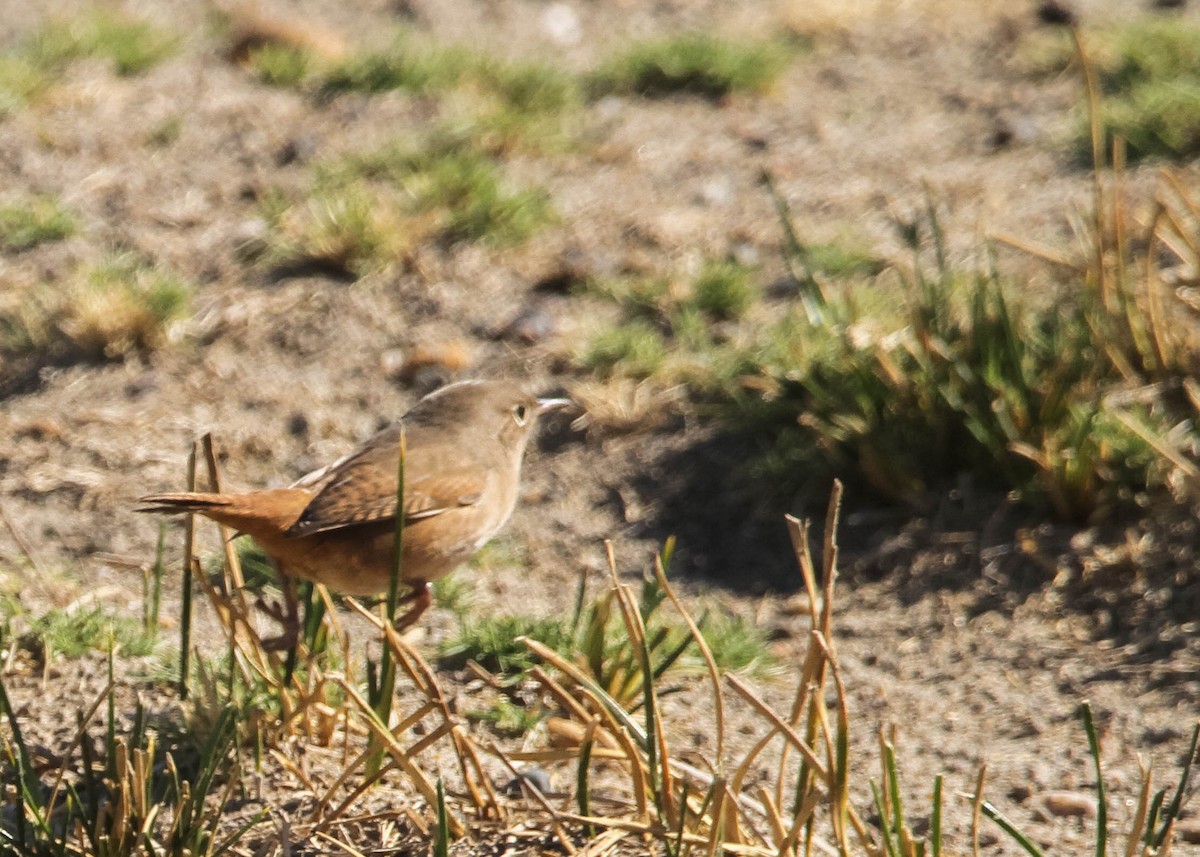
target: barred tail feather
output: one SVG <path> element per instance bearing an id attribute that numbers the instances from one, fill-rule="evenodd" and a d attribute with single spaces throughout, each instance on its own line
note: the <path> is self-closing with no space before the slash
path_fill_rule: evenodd
<path id="1" fill-rule="evenodd" d="M 154 513 L 177 514 L 191 512 L 203 512 L 229 506 L 231 502 L 227 496 L 213 493 L 191 493 L 184 492 L 164 494 L 150 495 L 139 498 L 138 503 L 143 504 L 134 511 L 145 513 Z"/>

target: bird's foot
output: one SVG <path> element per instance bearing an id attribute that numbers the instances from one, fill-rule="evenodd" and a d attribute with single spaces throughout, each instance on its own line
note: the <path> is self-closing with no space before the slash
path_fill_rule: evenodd
<path id="1" fill-rule="evenodd" d="M 393 627 L 397 633 L 402 633 L 414 624 L 420 617 L 432 604 L 432 594 L 428 582 L 422 581 L 412 584 L 412 591 L 404 596 L 399 603 L 412 605 L 404 614 L 395 620 Z"/>
<path id="2" fill-rule="evenodd" d="M 268 602 L 261 595 L 255 600 L 256 608 L 265 615 L 281 625 L 281 632 L 278 636 L 261 639 L 261 647 L 268 652 L 289 651 L 295 647 L 299 639 L 301 627 L 298 601 L 293 583 L 289 577 L 282 577 L 283 602 L 275 601 Z"/>

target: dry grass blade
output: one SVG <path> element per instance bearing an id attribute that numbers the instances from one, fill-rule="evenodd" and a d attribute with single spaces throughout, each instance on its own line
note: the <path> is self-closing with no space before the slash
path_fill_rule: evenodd
<path id="1" fill-rule="evenodd" d="M 1170 462 L 1181 472 L 1195 493 L 1200 493 L 1200 467 L 1182 452 L 1159 436 L 1139 420 L 1126 412 L 1116 411 L 1112 413 L 1120 422 L 1154 449 L 1157 453 Z"/>
<path id="2" fill-rule="evenodd" d="M 777 731 L 786 738 L 789 743 L 797 749 L 811 767 L 823 778 L 829 778 L 829 769 L 809 745 L 785 722 L 781 716 L 762 700 L 737 676 L 727 673 L 724 678 L 730 686 L 772 724 Z"/>
<path id="3" fill-rule="evenodd" d="M 390 729 L 379 720 L 373 708 L 357 689 L 339 677 L 338 682 L 350 701 L 354 703 L 373 734 L 380 739 L 388 753 L 431 807 L 437 803 L 436 788 L 421 768 L 414 763 L 412 754 L 400 744 Z M 452 833 L 456 838 L 464 835 L 466 829 L 462 822 L 456 815 L 449 812 L 448 816 Z"/>
<path id="4" fill-rule="evenodd" d="M 982 808 L 984 800 L 983 796 L 987 767 L 986 762 L 980 766 L 972 801 L 972 815 L 971 830 L 972 852 L 975 857 L 981 857 L 979 827 L 982 814 Z"/>
<path id="5" fill-rule="evenodd" d="M 1082 263 L 1051 247 L 1003 232 L 993 232 L 988 234 L 989 239 L 1009 246 L 1035 257 L 1040 258 L 1054 265 L 1069 269 L 1078 273 L 1084 273 L 1087 269 L 1086 263 Z"/>
<path id="6" fill-rule="evenodd" d="M 417 709 L 421 714 L 414 713 L 393 731 L 401 734 L 435 708 L 440 712 L 443 726 L 451 732 L 456 757 L 466 786 L 478 810 L 490 810 L 502 815 L 502 806 L 486 774 L 470 740 L 455 724 L 454 715 L 444 692 L 427 662 L 396 631 L 392 624 L 377 616 L 353 599 L 346 599 L 353 609 L 382 632 L 395 664 L 403 670 L 427 701 L 427 706 Z"/>
<path id="7" fill-rule="evenodd" d="M 110 681 L 98 695 L 81 718 L 72 742 L 61 755 L 64 760 L 58 771 L 47 804 L 46 817 L 52 816 L 66 771 L 67 760 L 71 757 L 76 749 L 86 736 L 86 729 L 103 703 L 108 700 L 114 689 L 115 683 Z"/>
<path id="8" fill-rule="evenodd" d="M 244 577 L 238 555 L 232 540 L 236 534 L 231 528 L 218 523 L 218 528 L 221 534 L 226 566 L 232 584 L 229 591 L 241 593 L 244 588 Z M 217 458 L 211 433 L 205 433 L 201 440 L 212 491 L 219 494 L 222 490 Z"/>
<path id="9" fill-rule="evenodd" d="M 1139 756 L 1138 761 L 1140 785 L 1138 800 L 1133 820 L 1130 826 L 1125 851 L 1125 857 L 1133 857 L 1138 852 L 1141 842 L 1149 806 L 1152 783 L 1152 770 L 1147 767 L 1143 759 Z"/>
<path id="10" fill-rule="evenodd" d="M 539 666 L 535 666 L 529 674 L 540 684 L 543 689 L 550 693 L 558 704 L 570 714 L 572 718 L 582 723 L 588 723 L 592 716 L 583 705 L 560 684 L 551 677 Z"/>
<path id="11" fill-rule="evenodd" d="M 655 823 L 640 822 L 630 819 L 620 819 L 581 815 L 564 812 L 559 814 L 561 819 L 586 825 L 659 837 L 668 843 L 680 841 L 689 845 L 707 845 L 710 839 L 706 836 L 684 832 L 680 838 L 676 833 L 664 830 L 661 826 Z M 721 847 L 726 853 L 748 857 L 773 857 L 776 853 L 775 849 L 757 845 L 733 843 L 722 843 Z"/>
<path id="12" fill-rule="evenodd" d="M 843 493 L 842 481 L 834 479 L 827 510 L 823 556 L 823 562 L 821 632 L 825 639 L 829 640 L 831 636 L 832 612 L 834 586 L 837 576 L 837 564 L 838 552 L 837 537 Z"/>
<path id="13" fill-rule="evenodd" d="M 187 700 L 188 694 L 188 683 L 190 672 L 190 637 L 192 618 L 192 593 L 198 560 L 193 556 L 195 525 L 195 515 L 187 514 L 185 522 L 181 602 L 180 641 L 180 670 L 178 685 L 181 699 Z M 187 461 L 186 491 L 195 491 L 196 473 L 197 444 L 192 442 Z"/>
<path id="14" fill-rule="evenodd" d="M 604 831 L 590 841 L 579 853 L 580 857 L 608 857 L 629 834 L 629 831 L 615 828 L 611 828 Z"/>
<path id="15" fill-rule="evenodd" d="M 332 801 L 335 795 L 366 763 L 370 755 L 369 751 L 364 751 L 352 762 L 344 766 L 335 780 L 326 790 L 325 794 L 319 799 L 310 816 L 314 820 L 320 816 L 324 816 L 312 832 L 317 833 L 324 831 L 337 822 L 353 803 L 375 783 L 388 773 L 399 768 L 398 762 L 393 762 L 383 767 L 374 777 L 367 777 L 331 812 L 325 815 L 324 810 Z"/>
<path id="16" fill-rule="evenodd" d="M 655 572 L 660 585 L 684 620 L 705 661 L 712 685 L 714 705 L 716 760 L 715 766 L 718 776 L 724 769 L 724 737 L 725 729 L 724 702 L 721 687 L 719 670 L 712 652 L 698 626 L 683 605 L 667 580 L 661 556 L 655 556 Z"/>
<path id="17" fill-rule="evenodd" d="M 819 592 L 815 579 L 815 567 L 813 563 L 808 537 L 810 524 L 807 520 L 803 521 L 790 515 L 786 515 L 785 519 L 793 548 L 809 600 L 809 609 L 814 628 L 818 624 L 820 613 L 820 603 Z"/>
<path id="18" fill-rule="evenodd" d="M 487 749 L 493 756 L 500 760 L 516 779 L 527 794 L 531 795 L 541 808 L 549 816 L 556 835 L 567 854 L 576 854 L 577 850 L 569 835 L 559 821 L 559 813 L 553 808 L 537 786 L 517 769 L 499 747 L 494 744 L 490 744 Z"/>

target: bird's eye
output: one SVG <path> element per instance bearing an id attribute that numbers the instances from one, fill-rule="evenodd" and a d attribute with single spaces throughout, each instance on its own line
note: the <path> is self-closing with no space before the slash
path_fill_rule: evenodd
<path id="1" fill-rule="evenodd" d="M 524 405 L 516 405 L 512 411 L 514 419 L 518 426 L 525 426 L 527 421 L 528 411 L 527 407 Z"/>

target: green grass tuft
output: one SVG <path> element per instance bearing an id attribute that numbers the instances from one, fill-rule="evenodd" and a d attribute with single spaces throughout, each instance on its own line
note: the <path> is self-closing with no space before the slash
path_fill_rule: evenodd
<path id="1" fill-rule="evenodd" d="M 546 715 L 546 710 L 539 705 L 527 707 L 514 703 L 508 696 L 499 696 L 490 708 L 467 711 L 466 716 L 469 720 L 488 723 L 500 735 L 512 737 L 525 735 L 537 725 Z"/>
<path id="2" fill-rule="evenodd" d="M 174 53 L 179 41 L 176 36 L 146 23 L 107 11 L 95 11 L 72 20 L 47 24 L 19 45 L 0 55 L 0 118 L 21 109 L 51 87 L 73 61 L 89 57 L 102 57 L 110 60 L 117 74 L 127 76 L 140 74 Z"/>
<path id="3" fill-rule="evenodd" d="M 1115 136 L 1125 139 L 1130 160 L 1154 157 L 1185 161 L 1200 154 L 1200 25 L 1180 18 L 1145 17 L 1111 31 L 1098 33 L 1089 39 L 1089 51 L 1097 68 L 1102 92 L 1100 120 L 1108 151 Z M 1091 163 L 1091 137 L 1088 122 L 1081 119 L 1075 137 L 1076 149 L 1082 161 Z"/>
<path id="4" fill-rule="evenodd" d="M 539 618 L 516 615 L 502 615 L 482 618 L 466 622 L 456 636 L 442 646 L 439 657 L 442 665 L 451 668 L 461 668 L 469 658 L 495 674 L 506 676 L 518 676 L 528 671 L 536 663 L 536 659 L 523 644 L 517 641 L 518 637 L 527 636 L 542 642 L 559 652 L 569 647 L 570 632 L 564 621 L 558 618 Z"/>
<path id="5" fill-rule="evenodd" d="M 736 93 L 757 93 L 768 89 L 782 74 L 790 59 L 790 49 L 779 43 L 739 44 L 709 35 L 693 34 L 637 45 L 606 63 L 594 77 L 593 86 L 599 92 L 626 92 L 651 97 L 663 97 L 675 94 L 691 94 L 717 99 Z"/>
<path id="6" fill-rule="evenodd" d="M 780 666 L 776 658 L 771 655 L 765 635 L 756 625 L 739 615 L 718 611 L 705 613 L 700 622 L 702 634 L 713 655 L 715 662 L 720 669 L 737 673 L 764 675 L 774 673 Z"/>
<path id="7" fill-rule="evenodd" d="M 62 282 L 44 283 L 25 292 L 10 311 L 0 317 L 0 355 L 45 354 L 49 359 L 58 361 L 120 359 L 132 353 L 154 350 L 166 344 L 168 326 L 187 313 L 192 290 L 188 284 L 127 254 L 115 256 L 101 265 L 77 269 Z"/>
<path id="8" fill-rule="evenodd" d="M 625 277 L 589 284 L 588 292 L 618 305 L 621 314 L 615 323 L 601 329 L 590 341 L 578 359 L 579 364 L 606 377 L 622 376 L 640 379 L 654 378 L 666 385 L 686 381 L 696 393 L 733 368 L 729 361 L 737 354 L 727 340 L 731 331 L 723 322 L 742 320 L 760 301 L 751 270 L 734 262 L 709 260 L 692 282 L 677 283 L 658 277 Z"/>
<path id="9" fill-rule="evenodd" d="M 301 47 L 271 43 L 264 45 L 250 53 L 248 60 L 249 64 L 257 73 L 260 80 L 269 85 L 286 88 L 296 88 L 303 84 L 312 69 L 312 57 L 310 52 Z"/>
<path id="10" fill-rule="evenodd" d="M 55 199 L 48 197 L 38 197 L 22 204 L 12 204 L 0 208 L 0 247 L 11 252 L 20 252 L 41 244 L 61 240 L 73 234 L 77 228 L 75 220 Z"/>
<path id="11" fill-rule="evenodd" d="M 0 59 L 0 118 L 18 111 L 50 86 L 53 76 L 29 58 L 18 54 L 1 54 Z"/>
<path id="12" fill-rule="evenodd" d="M 655 326 L 645 319 L 634 319 L 603 331 L 593 338 L 580 360 L 583 366 L 604 376 L 621 375 L 644 378 L 657 374 L 667 358 L 668 348 L 662 334 Z"/>
<path id="13" fill-rule="evenodd" d="M 57 70 L 74 60 L 90 56 L 103 57 L 112 61 L 116 73 L 122 76 L 137 75 L 158 64 L 176 51 L 179 40 L 177 36 L 143 21 L 130 18 L 105 10 L 99 10 L 74 20 L 47 25 L 32 38 L 26 48 L 26 55 L 40 68 Z"/>
<path id="14" fill-rule="evenodd" d="M 737 320 L 751 307 L 755 300 L 754 288 L 751 281 L 751 272 L 743 266 L 732 262 L 709 262 L 695 282 L 691 304 L 696 310 L 715 320 Z"/>
<path id="15" fill-rule="evenodd" d="M 322 81 L 322 90 L 329 95 L 345 92 L 375 93 L 399 89 L 403 89 L 418 93 L 443 91 L 456 85 L 474 64 L 474 56 L 462 49 L 452 48 L 422 49 L 413 48 L 411 39 L 401 38 L 390 48 L 384 51 L 352 57 L 329 72 Z"/>
<path id="16" fill-rule="evenodd" d="M 84 41 L 90 53 L 111 58 L 117 73 L 122 76 L 137 75 L 156 65 L 174 53 L 178 44 L 178 37 L 142 21 L 132 20 L 109 14 L 97 14 L 92 24 L 90 42 Z"/>
<path id="17" fill-rule="evenodd" d="M 839 242 L 810 244 L 805 247 L 805 261 L 810 272 L 840 279 L 867 278 L 881 274 L 887 267 L 887 262 L 869 251 L 858 247 L 850 242 Z"/>
<path id="18" fill-rule="evenodd" d="M 156 638 L 148 632 L 141 621 L 132 617 L 112 614 L 97 606 L 69 613 L 59 610 L 52 610 L 32 621 L 30 634 L 44 646 L 48 657 L 54 655 L 77 657 L 90 651 L 107 651 L 111 643 L 122 655 L 139 656 L 152 654 Z"/>
<path id="19" fill-rule="evenodd" d="M 503 246 L 521 243 L 554 217 L 547 195 L 538 189 L 511 189 L 497 162 L 468 139 L 436 135 L 421 143 L 396 142 L 376 150 L 319 166 L 309 197 L 293 204 L 275 195 L 264 199 L 264 215 L 275 234 L 265 261 L 275 266 L 314 264 L 359 276 L 404 258 L 426 239 L 448 244 L 463 241 Z"/>

